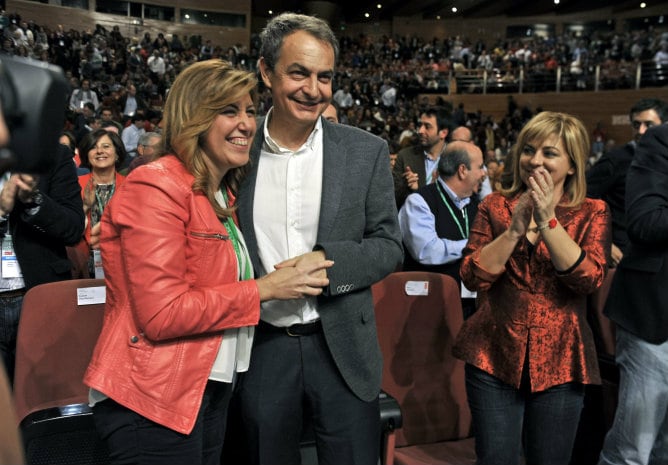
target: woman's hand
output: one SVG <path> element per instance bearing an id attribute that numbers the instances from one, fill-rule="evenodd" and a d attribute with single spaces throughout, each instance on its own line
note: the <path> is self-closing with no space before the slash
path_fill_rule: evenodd
<path id="1" fill-rule="evenodd" d="M 528 192 L 530 192 L 533 203 L 533 216 L 535 223 L 539 226 L 543 225 L 555 217 L 555 199 L 554 184 L 551 175 L 545 170 L 539 167 L 529 178 L 529 187 Z"/>
<path id="2" fill-rule="evenodd" d="M 531 192 L 528 190 L 519 196 L 519 200 L 513 211 L 511 221 L 508 232 L 512 237 L 514 239 L 518 239 L 526 234 L 530 223 L 534 207 L 533 201 L 531 197 Z"/>
<path id="3" fill-rule="evenodd" d="M 95 250 L 100 249 L 100 241 L 101 225 L 101 221 L 91 226 L 89 246 L 91 250 Z"/>
<path id="4" fill-rule="evenodd" d="M 91 209 L 94 204 L 96 199 L 95 194 L 96 188 L 96 184 L 92 176 L 91 177 L 84 188 L 83 193 L 83 203 L 84 213 L 87 214 Z"/>
<path id="5" fill-rule="evenodd" d="M 315 260 L 317 251 L 281 263 L 276 266 L 276 270 L 256 280 L 261 301 L 276 299 L 281 300 L 296 299 L 319 295 L 323 292 L 323 288 L 330 283 L 326 275 L 326 269 L 331 267 L 335 263 L 330 260 Z"/>

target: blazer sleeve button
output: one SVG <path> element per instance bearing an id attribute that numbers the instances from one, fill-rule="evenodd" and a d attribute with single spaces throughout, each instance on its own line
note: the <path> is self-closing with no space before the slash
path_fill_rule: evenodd
<path id="1" fill-rule="evenodd" d="M 133 344 L 138 342 L 139 340 L 138 336 L 134 335 L 130 338 L 130 342 L 133 343 Z"/>

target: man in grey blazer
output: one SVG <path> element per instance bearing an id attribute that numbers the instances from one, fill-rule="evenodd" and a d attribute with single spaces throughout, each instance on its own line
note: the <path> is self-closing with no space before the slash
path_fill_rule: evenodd
<path id="1" fill-rule="evenodd" d="M 266 118 L 260 121 L 251 152 L 251 171 L 241 187 L 237 203 L 241 227 L 257 274 L 261 275 L 277 267 L 300 266 L 313 260 L 332 259 L 335 265 L 325 271 L 330 283 L 319 297 L 283 302 L 264 302 L 254 342 L 249 371 L 240 380 L 238 393 L 251 463 L 280 465 L 300 463 L 299 443 L 305 416 L 313 423 L 319 464 L 376 465 L 379 451 L 379 394 L 382 368 L 370 286 L 397 268 L 403 255 L 395 207 L 387 144 L 383 140 L 356 128 L 331 123 L 320 116 L 331 100 L 334 70 L 338 49 L 336 38 L 326 22 L 309 16 L 287 13 L 273 18 L 262 33 L 259 67 L 261 80 L 272 91 L 273 105 Z"/>
<path id="2" fill-rule="evenodd" d="M 438 161 L 445 148 L 447 138 L 452 126 L 451 112 L 447 108 L 439 107 L 430 107 L 421 112 L 418 131 L 419 139 L 419 144 L 405 148 L 399 151 L 392 171 L 397 208 L 400 209 L 409 194 L 415 192 L 420 188 L 436 180 L 439 174 L 434 174 L 437 170 Z"/>
<path id="3" fill-rule="evenodd" d="M 668 172 L 668 125 L 662 124 L 648 129 L 640 139 L 626 178 L 626 229 L 629 241 L 616 271 L 604 312 L 617 324 L 616 361 L 620 370 L 619 398 L 614 423 L 606 437 L 599 461 L 599 465 L 626 464 L 668 464 L 668 286 Z"/>

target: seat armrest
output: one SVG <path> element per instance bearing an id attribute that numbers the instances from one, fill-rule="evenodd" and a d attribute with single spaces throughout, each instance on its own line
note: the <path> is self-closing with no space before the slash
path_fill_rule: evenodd
<path id="1" fill-rule="evenodd" d="M 402 427 L 402 415 L 400 407 L 396 399 L 384 391 L 381 391 L 379 395 L 381 429 L 381 431 L 392 431 Z"/>

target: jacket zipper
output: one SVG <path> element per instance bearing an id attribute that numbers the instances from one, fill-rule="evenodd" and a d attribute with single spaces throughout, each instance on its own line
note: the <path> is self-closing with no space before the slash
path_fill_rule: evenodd
<path id="1" fill-rule="evenodd" d="M 204 238 L 210 238 L 222 240 L 229 240 L 229 236 L 223 234 L 217 233 L 207 233 L 195 232 L 191 231 L 190 234 L 193 236 Z"/>

